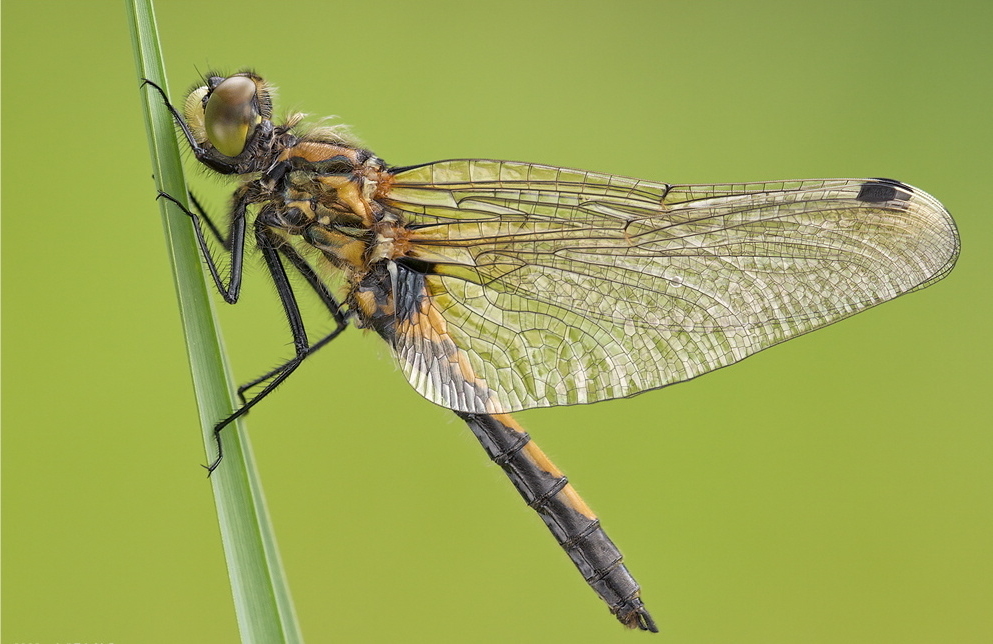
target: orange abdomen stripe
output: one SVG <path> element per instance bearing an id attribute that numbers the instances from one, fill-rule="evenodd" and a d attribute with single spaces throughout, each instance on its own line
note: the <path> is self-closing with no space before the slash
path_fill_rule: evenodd
<path id="1" fill-rule="evenodd" d="M 596 516 L 574 489 L 563 474 L 533 442 L 528 434 L 507 414 L 490 415 L 456 412 L 469 426 L 492 460 L 500 465 L 524 499 L 539 515 L 582 574 L 587 582 L 608 605 L 612 613 L 627 627 L 657 632 L 655 624 L 640 599 L 640 587 L 622 562 L 622 555 L 603 530 Z"/>

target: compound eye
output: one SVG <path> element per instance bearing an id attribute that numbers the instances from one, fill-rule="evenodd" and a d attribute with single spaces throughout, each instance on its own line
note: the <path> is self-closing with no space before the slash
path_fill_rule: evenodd
<path id="1" fill-rule="evenodd" d="M 204 109 L 204 124 L 208 141 L 222 154 L 229 157 L 235 157 L 243 152 L 248 141 L 257 126 L 261 121 L 257 98 L 258 88 L 253 80 L 244 76 L 232 76 L 219 83 L 211 92 Z"/>

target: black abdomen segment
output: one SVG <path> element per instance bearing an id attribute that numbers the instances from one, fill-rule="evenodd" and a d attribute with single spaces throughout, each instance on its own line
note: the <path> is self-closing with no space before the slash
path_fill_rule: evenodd
<path id="1" fill-rule="evenodd" d="M 508 415 L 485 415 L 456 412 L 469 426 L 492 460 L 501 466 L 527 503 L 537 512 L 580 571 L 587 582 L 608 605 L 612 613 L 626 626 L 654 632 L 659 630 L 639 598 L 640 588 L 622 562 L 622 555 L 601 527 L 599 521 L 561 473 L 531 440 L 529 435 Z"/>

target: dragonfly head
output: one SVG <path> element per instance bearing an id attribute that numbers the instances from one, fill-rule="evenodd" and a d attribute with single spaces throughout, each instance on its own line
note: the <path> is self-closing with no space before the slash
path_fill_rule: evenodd
<path id="1" fill-rule="evenodd" d="M 271 89 L 262 78 L 251 72 L 245 71 L 227 77 L 208 73 L 205 85 L 194 89 L 188 95 L 185 106 L 185 117 L 198 143 L 212 149 L 219 164 L 233 165 L 230 160 L 237 159 L 252 148 L 252 144 L 260 132 L 272 130 L 262 125 L 271 123 Z"/>

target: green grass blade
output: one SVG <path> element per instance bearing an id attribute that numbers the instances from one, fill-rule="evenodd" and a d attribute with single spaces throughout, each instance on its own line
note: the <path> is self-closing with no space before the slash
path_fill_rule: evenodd
<path id="1" fill-rule="evenodd" d="M 261 486 L 242 423 L 224 430 L 225 458 L 210 478 L 242 642 L 263 643 L 302 642 L 266 509 Z M 164 200 L 158 200 L 177 289 L 177 293 L 206 448 L 208 463 L 214 458 L 213 424 L 233 410 L 233 389 L 193 231 L 189 218 Z M 148 88 L 139 90 L 137 81 L 135 89 L 142 97 L 156 187 L 185 203 L 187 192 L 173 121 L 157 93 Z M 151 0 L 126 0 L 138 76 L 167 88 Z"/>

